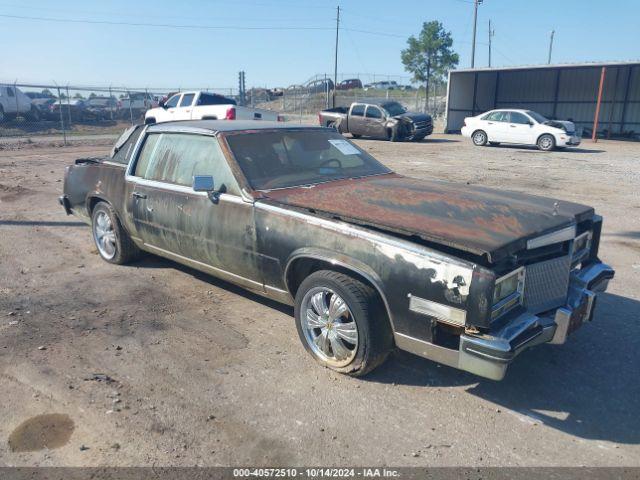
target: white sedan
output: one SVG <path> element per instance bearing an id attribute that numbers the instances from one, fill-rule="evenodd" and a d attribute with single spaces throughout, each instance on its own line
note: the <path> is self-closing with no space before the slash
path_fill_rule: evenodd
<path id="1" fill-rule="evenodd" d="M 474 117 L 466 117 L 461 132 L 463 136 L 471 138 L 475 145 L 482 146 L 487 144 L 496 145 L 503 143 L 530 145 L 537 145 L 540 150 L 549 151 L 553 149 L 579 145 L 581 140 L 576 131 L 574 123 L 567 121 L 548 120 L 544 116 L 529 110 L 507 109 L 489 111 Z"/>

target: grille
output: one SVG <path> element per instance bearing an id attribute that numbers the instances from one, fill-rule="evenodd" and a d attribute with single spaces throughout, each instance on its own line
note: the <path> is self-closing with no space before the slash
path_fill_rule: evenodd
<path id="1" fill-rule="evenodd" d="M 431 122 L 425 121 L 419 121 L 421 122 L 417 122 L 414 124 L 416 130 L 419 130 L 428 128 L 431 124 Z"/>
<path id="2" fill-rule="evenodd" d="M 525 285 L 524 294 L 524 304 L 527 309 L 533 313 L 537 313 L 565 305 L 567 296 L 570 271 L 571 258 L 568 256 L 557 258 L 533 264 L 526 267 Z"/>

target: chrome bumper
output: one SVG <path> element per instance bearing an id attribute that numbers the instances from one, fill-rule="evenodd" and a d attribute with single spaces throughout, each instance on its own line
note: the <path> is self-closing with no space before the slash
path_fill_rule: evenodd
<path id="1" fill-rule="evenodd" d="M 576 330 L 584 323 L 592 319 L 597 292 L 604 292 L 615 273 L 611 267 L 599 262 L 588 266 L 571 275 L 566 306 L 538 315 L 525 312 L 497 331 L 486 334 L 461 334 L 459 349 L 456 351 L 398 333 L 395 334 L 396 345 L 401 349 L 409 351 L 420 356 L 494 380 L 501 380 L 504 376 L 509 363 L 521 352 L 531 347 L 542 343 L 563 344 L 569 335 Z"/>

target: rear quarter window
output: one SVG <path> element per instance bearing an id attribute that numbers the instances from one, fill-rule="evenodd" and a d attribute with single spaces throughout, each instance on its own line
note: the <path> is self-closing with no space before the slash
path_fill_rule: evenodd
<path id="1" fill-rule="evenodd" d="M 111 153 L 111 161 L 125 165 L 129 163 L 136 143 L 144 127 L 141 124 L 127 129 L 121 136 L 116 143 Z"/>

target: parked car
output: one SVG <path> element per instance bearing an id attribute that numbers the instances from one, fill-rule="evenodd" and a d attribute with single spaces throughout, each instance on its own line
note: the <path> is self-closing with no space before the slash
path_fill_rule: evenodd
<path id="1" fill-rule="evenodd" d="M 310 94 L 322 94 L 330 92 L 334 89 L 334 83 L 331 79 L 327 78 L 328 79 L 320 79 L 309 82 L 304 86 L 305 93 Z"/>
<path id="2" fill-rule="evenodd" d="M 394 90 L 398 89 L 398 85 L 396 81 L 380 81 L 365 85 L 364 89 L 365 91 L 372 90 Z"/>
<path id="3" fill-rule="evenodd" d="M 129 96 L 123 98 L 118 101 L 118 108 L 121 110 L 127 110 L 126 114 L 128 115 L 130 110 L 137 112 L 139 112 L 153 108 L 159 107 L 159 102 L 153 94 L 146 92 L 130 92 Z"/>
<path id="4" fill-rule="evenodd" d="M 281 116 L 276 112 L 269 110 L 242 106 L 238 106 L 235 100 L 216 94 L 198 91 L 175 93 L 161 107 L 148 110 L 145 115 L 145 123 L 149 124 L 175 120 L 221 119 L 230 120 L 282 120 Z"/>
<path id="5" fill-rule="evenodd" d="M 571 122 L 567 121 L 549 120 L 538 113 L 530 110 L 512 109 L 499 109 L 489 111 L 474 117 L 468 117 L 464 119 L 464 125 L 461 130 L 462 135 L 471 139 L 476 146 L 483 146 L 487 144 L 496 145 L 503 143 L 527 145 L 537 145 L 540 150 L 548 151 L 569 146 L 576 146 L 581 143 L 581 139 L 576 133 L 575 125 Z"/>
<path id="6" fill-rule="evenodd" d="M 597 257 L 603 220 L 590 207 L 569 202 L 480 187 L 436 181 L 423 181 L 398 175 L 332 129 L 265 122 L 186 121 L 134 127 L 119 139 L 110 157 L 81 159 L 66 168 L 61 203 L 67 213 L 75 215 L 91 225 L 95 245 L 103 260 L 117 265 L 133 261 L 143 250 L 211 274 L 281 302 L 293 304 L 297 332 L 306 350 L 322 365 L 347 375 L 364 375 L 383 362 L 393 346 L 490 379 L 500 380 L 514 357 L 527 348 L 542 343 L 564 343 L 568 335 L 592 319 L 597 292 L 604 291 L 615 272 Z"/>
<path id="7" fill-rule="evenodd" d="M 56 101 L 49 104 L 50 114 L 46 117 L 52 120 L 59 120 L 61 116 L 64 123 L 71 121 L 74 122 L 82 122 L 94 118 L 94 114 L 88 113 L 86 106 L 86 100 L 82 99 L 63 99 L 60 101 Z M 60 113 L 62 110 L 62 116 Z"/>
<path id="8" fill-rule="evenodd" d="M 37 97 L 32 100 L 32 106 L 38 110 L 40 119 L 52 119 L 52 114 L 51 107 L 57 100 L 56 98 L 44 96 L 45 97 Z"/>
<path id="9" fill-rule="evenodd" d="M 119 110 L 118 105 L 118 100 L 112 96 L 111 97 L 95 96 L 96 97 L 91 97 L 84 102 L 86 113 L 85 117 L 88 119 L 103 120 L 112 120 L 117 118 Z"/>
<path id="10" fill-rule="evenodd" d="M 0 84 L 0 123 L 8 120 L 15 119 L 17 116 L 22 115 L 28 116 L 31 120 L 37 120 L 40 118 L 38 109 L 31 104 L 31 99 L 18 88 L 12 85 L 6 85 Z"/>
<path id="11" fill-rule="evenodd" d="M 432 133 L 433 125 L 431 116 L 427 114 L 408 112 L 400 103 L 393 101 L 372 104 L 355 102 L 349 107 L 338 107 L 320 111 L 319 116 L 320 125 L 335 128 L 341 133 L 350 133 L 355 139 L 361 136 L 398 141 L 404 140 L 419 141 Z"/>
<path id="12" fill-rule="evenodd" d="M 354 78 L 356 79 L 347 79 L 340 82 L 337 86 L 337 90 L 341 90 L 362 89 L 363 85 L 360 79 Z"/>

